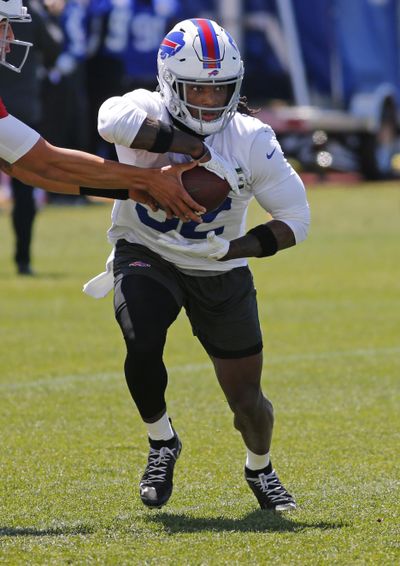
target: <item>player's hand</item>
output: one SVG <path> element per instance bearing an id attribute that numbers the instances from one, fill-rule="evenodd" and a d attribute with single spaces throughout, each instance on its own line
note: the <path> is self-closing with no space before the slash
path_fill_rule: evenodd
<path id="1" fill-rule="evenodd" d="M 198 162 L 191 162 L 187 163 L 164 166 L 160 169 L 146 169 L 146 187 L 145 189 L 158 205 L 165 211 L 168 218 L 178 217 L 181 221 L 186 222 L 193 221 L 200 224 L 202 221 L 201 215 L 205 213 L 206 209 L 191 198 L 185 189 L 182 183 L 181 178 L 183 172 L 196 166 Z"/>
<path id="2" fill-rule="evenodd" d="M 206 239 L 198 243 L 193 243 L 188 241 L 175 231 L 171 231 L 165 234 L 161 234 L 157 240 L 158 244 L 163 247 L 193 257 L 213 259 L 218 260 L 222 258 L 228 253 L 230 244 L 229 241 L 217 236 L 214 231 L 208 232 Z"/>
<path id="3" fill-rule="evenodd" d="M 129 189 L 129 198 L 144 205 L 149 206 L 153 212 L 157 212 L 159 209 L 159 205 L 149 193 L 143 190 L 137 189 Z"/>
<path id="4" fill-rule="evenodd" d="M 232 190 L 235 194 L 239 194 L 238 178 L 234 167 L 226 160 L 221 156 L 212 148 L 203 142 L 207 150 L 207 152 L 201 157 L 201 161 L 197 161 L 198 165 L 203 167 L 217 175 L 221 178 L 226 179 L 231 187 Z"/>

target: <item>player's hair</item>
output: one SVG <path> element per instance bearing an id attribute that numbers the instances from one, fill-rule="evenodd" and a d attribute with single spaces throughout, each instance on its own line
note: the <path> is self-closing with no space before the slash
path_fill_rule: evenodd
<path id="1" fill-rule="evenodd" d="M 255 116 L 256 114 L 260 112 L 260 108 L 255 109 L 248 106 L 248 101 L 246 96 L 240 96 L 238 106 L 237 105 L 237 110 L 239 113 L 251 116 Z"/>

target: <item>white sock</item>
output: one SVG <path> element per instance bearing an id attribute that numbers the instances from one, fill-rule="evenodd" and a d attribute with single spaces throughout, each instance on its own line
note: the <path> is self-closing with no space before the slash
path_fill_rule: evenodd
<path id="1" fill-rule="evenodd" d="M 153 440 L 167 440 L 171 439 L 174 435 L 174 433 L 170 421 L 166 412 L 160 419 L 153 423 L 145 423 L 148 433 L 149 437 Z"/>
<path id="2" fill-rule="evenodd" d="M 270 456 L 269 452 L 263 455 L 259 455 L 254 453 L 247 448 L 246 467 L 251 470 L 259 470 L 263 469 L 268 466 L 270 460 Z"/>

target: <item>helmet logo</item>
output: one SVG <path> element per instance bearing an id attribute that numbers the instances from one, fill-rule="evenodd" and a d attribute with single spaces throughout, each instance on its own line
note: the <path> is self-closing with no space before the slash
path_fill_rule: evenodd
<path id="1" fill-rule="evenodd" d="M 229 42 L 235 50 L 237 53 L 238 51 L 238 49 L 231 35 L 225 30 L 225 32 L 228 38 Z"/>
<path id="2" fill-rule="evenodd" d="M 215 76 L 219 74 L 219 70 L 217 69 L 214 70 L 209 72 L 208 75 L 208 76 L 212 77 L 210 76 Z"/>
<path id="3" fill-rule="evenodd" d="M 165 37 L 161 43 L 159 50 L 161 59 L 165 59 L 175 55 L 184 47 L 185 43 L 183 37 L 184 36 L 183 32 L 177 31 L 172 31 Z"/>

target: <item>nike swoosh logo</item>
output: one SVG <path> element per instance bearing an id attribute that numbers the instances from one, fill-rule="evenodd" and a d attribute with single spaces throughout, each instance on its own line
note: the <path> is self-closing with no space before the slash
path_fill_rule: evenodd
<path id="1" fill-rule="evenodd" d="M 276 150 L 276 147 L 275 147 L 272 152 L 268 153 L 266 153 L 266 156 L 268 160 L 271 159 L 274 154 Z"/>

